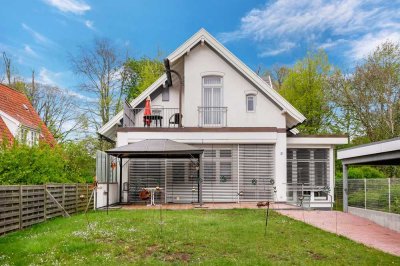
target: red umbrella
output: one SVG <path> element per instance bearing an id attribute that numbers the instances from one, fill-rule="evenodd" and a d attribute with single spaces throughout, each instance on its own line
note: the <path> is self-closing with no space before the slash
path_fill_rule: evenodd
<path id="1" fill-rule="evenodd" d="M 145 103 L 144 115 L 145 117 L 145 123 L 148 125 L 146 126 L 150 126 L 151 120 L 149 116 L 151 116 L 151 100 L 149 96 L 148 96 Z"/>

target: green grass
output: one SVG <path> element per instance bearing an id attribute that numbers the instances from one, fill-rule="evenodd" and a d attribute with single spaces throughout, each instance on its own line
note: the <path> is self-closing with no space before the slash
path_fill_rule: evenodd
<path id="1" fill-rule="evenodd" d="M 167 263 L 176 264 L 195 263 L 193 264 L 222 265 L 242 264 L 251 265 L 302 265 L 306 264 L 325 265 L 400 265 L 400 258 L 379 251 L 356 243 L 350 240 L 318 229 L 272 212 L 269 221 L 267 235 L 264 237 L 265 221 L 265 210 L 236 209 L 234 210 L 194 210 L 162 211 L 163 222 L 160 222 L 160 210 L 110 211 L 109 216 L 104 212 L 93 212 L 88 214 L 89 227 L 84 214 L 75 215 L 70 218 L 59 218 L 16 232 L 0 237 L 0 265 L 129 265 L 133 264 L 142 265 Z"/>

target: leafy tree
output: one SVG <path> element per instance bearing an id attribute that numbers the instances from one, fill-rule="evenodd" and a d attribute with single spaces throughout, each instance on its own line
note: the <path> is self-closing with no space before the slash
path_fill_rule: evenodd
<path id="1" fill-rule="evenodd" d="M 342 114 L 350 114 L 352 123 L 355 129 L 358 142 L 368 142 L 381 140 L 395 137 L 400 135 L 400 43 L 386 42 L 379 46 L 360 64 L 356 68 L 354 73 L 350 74 L 336 74 L 332 87 L 332 98 L 334 103 L 339 107 Z M 342 120 L 346 119 L 342 116 Z"/>
<path id="2" fill-rule="evenodd" d="M 332 110 L 326 93 L 327 87 L 327 79 L 331 74 L 332 70 L 332 66 L 329 62 L 326 53 L 322 50 L 314 52 L 309 52 L 305 58 L 297 62 L 292 69 L 291 68 L 283 82 L 282 87 L 278 92 L 284 97 L 302 113 L 306 116 L 307 120 L 302 125 L 297 128 L 303 133 L 314 134 L 332 131 L 330 120 L 332 119 Z"/>
<path id="3" fill-rule="evenodd" d="M 126 61 L 124 66 L 126 71 L 128 74 L 126 90 L 127 100 L 129 101 L 135 98 L 155 81 L 164 73 L 164 66 L 162 62 L 159 58 L 151 59 L 147 57 L 142 57 L 144 58 L 138 59 L 130 58 Z"/>

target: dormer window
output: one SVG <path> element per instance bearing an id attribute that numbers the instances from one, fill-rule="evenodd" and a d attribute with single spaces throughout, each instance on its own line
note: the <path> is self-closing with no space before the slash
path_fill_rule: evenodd
<path id="1" fill-rule="evenodd" d="M 246 104 L 247 112 L 255 112 L 256 99 L 256 95 L 252 94 L 248 94 L 250 95 L 246 95 Z"/>

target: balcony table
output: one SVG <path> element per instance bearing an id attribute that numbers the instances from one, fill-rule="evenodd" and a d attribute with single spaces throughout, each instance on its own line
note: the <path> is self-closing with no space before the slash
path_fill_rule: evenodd
<path id="1" fill-rule="evenodd" d="M 144 127 L 146 127 L 146 121 L 149 120 L 150 120 L 150 124 L 151 122 L 151 121 L 155 120 L 156 124 L 156 128 L 158 126 L 158 122 L 160 122 L 160 127 L 162 127 L 162 122 L 163 116 L 159 115 L 144 115 L 143 117 Z M 149 124 L 148 128 L 150 126 Z"/>

